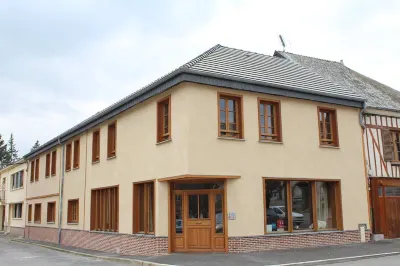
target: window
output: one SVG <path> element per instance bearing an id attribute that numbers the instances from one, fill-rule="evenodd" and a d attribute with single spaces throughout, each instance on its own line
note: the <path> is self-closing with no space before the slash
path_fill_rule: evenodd
<path id="1" fill-rule="evenodd" d="M 108 133 L 107 152 L 107 158 L 111 158 L 116 156 L 116 123 L 114 122 L 108 126 Z"/>
<path id="2" fill-rule="evenodd" d="M 66 154 L 65 169 L 66 171 L 70 171 L 71 169 L 72 150 L 72 144 L 70 143 L 66 145 Z"/>
<path id="3" fill-rule="evenodd" d="M 31 223 L 32 219 L 32 204 L 29 204 L 28 207 L 28 223 Z"/>
<path id="4" fill-rule="evenodd" d="M 23 186 L 24 171 L 22 170 L 18 172 L 11 175 L 11 187 L 12 191 L 14 189 L 22 188 Z"/>
<path id="5" fill-rule="evenodd" d="M 34 205 L 34 223 L 39 223 L 40 225 L 41 221 L 41 203 L 38 203 Z"/>
<path id="6" fill-rule="evenodd" d="M 119 217 L 118 219 L 119 211 L 119 187 L 112 187 L 108 188 L 98 189 L 92 190 L 91 197 L 91 231 L 97 231 L 118 232 L 118 225 Z"/>
<path id="7" fill-rule="evenodd" d="M 342 229 L 342 221 L 340 200 L 341 196 L 340 191 L 340 182 L 336 181 L 291 180 L 271 179 L 264 179 L 265 199 L 265 233 L 284 232 L 309 231 L 315 231 L 329 229 Z"/>
<path id="8" fill-rule="evenodd" d="M 74 151 L 73 164 L 73 168 L 75 169 L 79 168 L 80 164 L 80 141 L 79 139 L 74 141 Z"/>
<path id="9" fill-rule="evenodd" d="M 396 161 L 396 162 L 400 161 L 400 131 L 391 131 L 387 129 L 383 129 L 381 130 L 382 134 L 382 137 L 383 155 L 385 161 Z"/>
<path id="10" fill-rule="evenodd" d="M 241 139 L 243 138 L 242 105 L 242 96 L 237 96 L 225 94 L 219 94 L 218 108 L 219 110 L 219 137 L 228 137 Z"/>
<path id="11" fill-rule="evenodd" d="M 38 157 L 35 161 L 35 181 L 39 181 L 39 166 L 40 160 Z"/>
<path id="12" fill-rule="evenodd" d="M 34 182 L 35 170 L 35 160 L 33 160 L 32 162 L 31 160 L 30 178 L 30 182 Z"/>
<path id="13" fill-rule="evenodd" d="M 280 110 L 280 103 L 277 101 L 273 101 L 258 99 L 259 107 L 259 128 L 260 140 L 276 141 L 278 142 L 282 141 L 281 134 Z"/>
<path id="14" fill-rule="evenodd" d="M 157 142 L 159 142 L 166 141 L 171 139 L 171 99 L 169 95 L 167 98 L 160 100 L 157 104 Z"/>
<path id="15" fill-rule="evenodd" d="M 56 203 L 54 202 L 48 202 L 47 207 L 47 223 L 53 223 L 55 222 L 56 208 Z"/>
<path id="16" fill-rule="evenodd" d="M 51 159 L 51 175 L 54 176 L 56 175 L 56 168 L 57 156 L 57 152 L 56 150 L 52 152 Z"/>
<path id="17" fill-rule="evenodd" d="M 154 189 L 154 182 L 134 184 L 134 203 L 133 232 L 136 233 L 154 234 Z"/>
<path id="18" fill-rule="evenodd" d="M 47 155 L 46 153 L 46 157 L 45 172 L 45 176 L 46 178 L 50 176 L 50 169 L 51 155 L 49 152 Z"/>
<path id="19" fill-rule="evenodd" d="M 318 107 L 319 129 L 319 133 L 320 145 L 327 146 L 333 146 L 338 147 L 339 145 L 337 127 L 336 110 L 332 109 Z"/>
<path id="20" fill-rule="evenodd" d="M 16 218 L 18 219 L 22 218 L 22 203 L 15 203 L 17 204 L 13 204 L 12 218 Z"/>
<path id="21" fill-rule="evenodd" d="M 67 223 L 78 223 L 79 221 L 79 199 L 68 200 L 68 208 L 67 219 Z"/>
<path id="22" fill-rule="evenodd" d="M 98 130 L 94 132 L 93 133 L 92 153 L 92 161 L 93 163 L 101 161 L 100 160 L 100 131 Z"/>

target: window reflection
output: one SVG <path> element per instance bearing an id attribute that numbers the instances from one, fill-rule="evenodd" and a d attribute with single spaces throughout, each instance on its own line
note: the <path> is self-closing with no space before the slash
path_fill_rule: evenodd
<path id="1" fill-rule="evenodd" d="M 334 199 L 335 201 L 335 192 L 334 183 L 324 182 L 316 182 L 316 196 L 317 194 L 316 205 L 317 213 L 318 229 L 335 228 L 337 227 L 336 222 L 336 213 Z"/>
<path id="2" fill-rule="evenodd" d="M 223 198 L 221 194 L 217 194 L 215 197 L 215 211 L 216 229 L 216 233 L 222 233 L 224 232 L 223 225 Z"/>
<path id="3" fill-rule="evenodd" d="M 183 233 L 183 227 L 182 202 L 182 195 L 175 195 L 175 215 L 176 229 L 176 233 L 179 234 Z"/>
<path id="4" fill-rule="evenodd" d="M 286 188 L 286 182 L 282 181 L 268 180 L 270 181 L 266 181 L 266 216 L 267 214 L 266 220 L 267 224 L 266 225 L 266 232 L 271 232 L 288 231 L 287 201 Z"/>
<path id="5" fill-rule="evenodd" d="M 292 199 L 292 205 L 293 213 L 292 211 L 293 221 L 293 230 L 308 230 L 313 228 L 312 222 L 313 218 L 312 209 L 312 193 L 311 182 L 303 181 L 291 181 Z"/>

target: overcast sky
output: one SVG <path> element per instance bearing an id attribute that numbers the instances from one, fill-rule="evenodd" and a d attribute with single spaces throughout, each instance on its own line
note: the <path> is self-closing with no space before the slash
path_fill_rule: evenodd
<path id="1" fill-rule="evenodd" d="M 144 86 L 164 74 L 185 63 L 216 44 L 272 55 L 274 51 L 282 49 L 277 35 L 282 34 L 289 44 L 287 51 L 337 61 L 342 59 L 347 66 L 394 88 L 400 90 L 400 1 L 320 1 L 251 1 L 173 0 L 166 1 L 80 0 L 56 1 L 52 0 L 32 1 L 0 0 L 0 132 L 6 140 L 13 131 L 20 157 L 28 152 L 37 138 L 42 144 L 91 115 Z"/>

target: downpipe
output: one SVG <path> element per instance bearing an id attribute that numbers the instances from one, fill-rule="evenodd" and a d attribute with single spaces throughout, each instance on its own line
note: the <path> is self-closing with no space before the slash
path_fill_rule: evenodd
<path id="1" fill-rule="evenodd" d="M 61 175 L 59 201 L 60 202 L 59 206 L 59 210 L 58 229 L 58 245 L 62 244 L 61 243 L 62 219 L 63 201 L 63 196 L 64 178 L 64 173 L 65 151 L 65 145 L 62 145 L 61 166 Z M 59 145 L 61 144 L 60 139 L 58 139 L 58 143 Z"/>

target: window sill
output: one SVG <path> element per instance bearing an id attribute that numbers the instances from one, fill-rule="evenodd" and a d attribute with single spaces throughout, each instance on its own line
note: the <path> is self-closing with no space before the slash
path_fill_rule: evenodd
<path id="1" fill-rule="evenodd" d="M 393 161 L 392 160 L 391 165 L 400 165 L 400 161 Z"/>
<path id="2" fill-rule="evenodd" d="M 242 138 L 238 138 L 224 137 L 219 137 L 216 139 L 227 140 L 240 141 L 244 141 L 246 140 Z"/>
<path id="3" fill-rule="evenodd" d="M 12 220 L 22 220 L 22 218 L 12 218 Z"/>
<path id="4" fill-rule="evenodd" d="M 46 179 L 51 177 L 49 176 L 45 176 Z"/>
<path id="5" fill-rule="evenodd" d="M 81 167 L 77 166 L 79 167 L 74 167 L 73 170 L 77 170 Z"/>
<path id="6" fill-rule="evenodd" d="M 107 157 L 107 160 L 111 160 L 116 158 L 116 155 L 112 155 L 114 156 Z"/>
<path id="7" fill-rule="evenodd" d="M 55 224 L 55 222 L 47 222 L 47 224 Z"/>
<path id="8" fill-rule="evenodd" d="M 327 148 L 336 149 L 340 149 L 340 147 L 339 146 L 325 145 L 319 145 L 320 148 Z"/>
<path id="9" fill-rule="evenodd" d="M 136 233 L 132 233 L 132 235 L 136 236 L 149 237 L 153 237 L 156 235 L 153 233 L 148 233 L 138 232 Z"/>
<path id="10" fill-rule="evenodd" d="M 156 145 L 159 145 L 170 142 L 173 140 L 171 139 L 167 139 L 169 140 L 160 141 L 162 142 L 157 142 Z"/>
<path id="11" fill-rule="evenodd" d="M 266 140 L 259 140 L 259 143 L 266 143 L 279 144 L 283 144 L 283 142 L 282 141 L 278 141 Z"/>
<path id="12" fill-rule="evenodd" d="M 14 191 L 20 190 L 24 188 L 25 187 L 18 187 L 20 188 L 11 189 L 11 192 Z"/>
<path id="13" fill-rule="evenodd" d="M 92 165 L 100 163 L 100 160 L 96 161 L 94 161 L 93 160 Z"/>
<path id="14" fill-rule="evenodd" d="M 41 224 L 41 222 L 37 221 L 35 222 L 33 223 L 35 224 Z"/>
<path id="15" fill-rule="evenodd" d="M 51 177 L 55 177 L 56 175 L 57 174 L 52 174 Z"/>
<path id="16" fill-rule="evenodd" d="M 67 225 L 79 225 L 79 222 L 69 222 L 71 223 L 67 223 Z"/>
<path id="17" fill-rule="evenodd" d="M 64 171 L 66 172 L 70 172 L 72 170 L 70 169 L 66 170 Z"/>
<path id="18" fill-rule="evenodd" d="M 316 234 L 323 234 L 332 233 L 345 232 L 342 230 L 329 229 L 323 230 L 322 229 L 318 231 L 306 231 L 288 232 L 272 232 L 266 233 L 263 235 L 270 236 L 278 236 L 276 237 L 283 236 L 297 235 Z"/>

